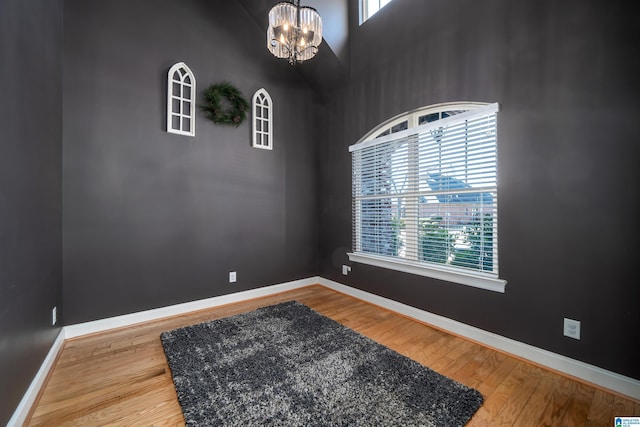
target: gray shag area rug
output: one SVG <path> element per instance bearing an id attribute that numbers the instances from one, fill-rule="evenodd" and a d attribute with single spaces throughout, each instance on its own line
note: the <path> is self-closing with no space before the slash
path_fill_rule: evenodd
<path id="1" fill-rule="evenodd" d="M 161 338 L 186 424 L 191 426 L 463 426 L 484 402 L 480 392 L 452 380 L 318 313 L 299 302 L 292 301 L 258 309 L 250 312 L 161 333 Z"/>

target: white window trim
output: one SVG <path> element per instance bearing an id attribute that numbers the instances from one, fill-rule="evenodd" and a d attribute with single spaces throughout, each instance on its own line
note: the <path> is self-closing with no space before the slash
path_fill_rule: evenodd
<path id="1" fill-rule="evenodd" d="M 499 278 L 497 274 L 479 271 L 465 270 L 443 264 L 434 264 L 400 258 L 361 252 L 347 252 L 350 261 L 403 272 L 447 281 L 468 286 L 504 293 L 507 281 Z M 436 128 L 446 125 L 447 121 L 455 120 L 455 116 L 438 120 L 418 127 L 418 117 L 427 114 L 455 109 L 467 109 L 465 116 L 469 118 L 489 112 L 496 112 L 500 109 L 497 103 L 493 104 L 471 102 L 457 103 L 445 103 L 422 108 L 401 114 L 390 119 L 377 126 L 369 132 L 355 144 L 349 147 L 350 152 L 407 136 L 416 134 L 417 128 L 425 130 L 431 128 Z M 403 121 L 408 119 L 408 129 L 376 138 L 381 132 Z M 471 111 L 479 108 L 483 109 L 477 113 Z M 495 233 L 496 245 L 497 250 L 497 233 Z"/>
<path id="2" fill-rule="evenodd" d="M 195 136 L 195 104 L 196 82 L 194 74 L 184 62 L 178 62 L 171 67 L 168 72 L 167 107 L 167 132 L 182 135 L 191 136 Z M 185 98 L 180 94 L 174 94 L 173 87 L 174 82 L 181 86 L 181 90 L 185 87 L 190 87 L 190 97 Z M 173 78 L 175 71 L 184 70 L 186 75 L 180 80 L 176 80 Z M 190 124 L 189 132 L 182 129 L 182 120 L 188 117 Z M 180 118 L 180 128 L 175 128 L 172 126 L 173 122 L 173 118 L 177 114 Z M 180 111 L 177 112 L 173 111 L 173 99 L 178 99 L 180 103 Z M 188 112 L 182 111 L 183 101 L 189 101 L 190 107 Z M 183 79 L 188 76 L 192 83 L 186 83 Z"/>
<path id="3" fill-rule="evenodd" d="M 268 92 L 263 87 L 253 94 L 252 103 L 252 110 L 253 114 L 252 121 L 252 146 L 256 148 L 271 150 L 273 149 L 273 102 Z M 266 119 L 261 115 L 256 114 L 258 106 L 264 109 L 266 108 L 268 112 L 268 116 Z M 257 120 L 262 120 L 263 124 L 266 122 L 268 131 L 264 132 L 264 124 L 262 130 L 258 130 L 256 124 Z M 266 145 L 262 144 L 262 140 L 261 135 L 267 135 L 269 143 Z M 266 105 L 260 101 L 261 95 L 265 97 Z"/>
<path id="4" fill-rule="evenodd" d="M 405 120 L 409 120 L 408 130 L 403 132 L 410 134 L 415 133 L 415 129 L 411 129 L 418 126 L 418 118 L 423 115 L 433 113 L 449 111 L 453 109 L 463 109 L 472 110 L 484 107 L 490 104 L 478 102 L 466 101 L 460 102 L 452 102 L 436 104 L 401 113 L 393 117 L 378 125 L 366 134 L 355 144 L 350 147 L 350 151 L 357 147 L 360 143 L 372 140 L 383 142 L 383 138 L 388 138 L 387 136 L 376 138 L 379 133 Z M 399 136 L 399 133 L 394 133 L 394 138 Z M 497 112 L 497 104 L 491 104 L 495 106 Z M 440 120 L 440 124 L 445 123 Z"/>
<path id="5" fill-rule="evenodd" d="M 350 261 L 417 275 L 438 279 L 497 292 L 504 293 L 506 286 L 506 280 L 492 277 L 488 274 L 480 272 L 468 273 L 444 265 L 440 266 L 432 265 L 426 266 L 422 263 L 414 261 L 387 257 L 372 254 L 356 253 L 347 253 Z"/>
<path id="6" fill-rule="evenodd" d="M 380 4 L 382 0 L 378 0 L 378 7 L 373 12 L 369 10 L 368 4 L 368 0 L 360 0 L 360 25 L 361 25 L 370 18 L 392 1 L 388 0 L 385 4 Z"/>

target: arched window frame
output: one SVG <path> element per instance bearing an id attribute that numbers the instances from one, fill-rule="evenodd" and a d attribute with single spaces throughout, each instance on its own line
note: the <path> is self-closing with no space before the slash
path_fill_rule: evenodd
<path id="1" fill-rule="evenodd" d="M 168 76 L 167 105 L 167 132 L 177 134 L 191 136 L 195 136 L 195 106 L 196 80 L 194 75 L 190 68 L 183 62 L 178 62 L 169 69 Z"/>
<path id="2" fill-rule="evenodd" d="M 487 105 L 487 103 L 467 101 L 463 102 L 453 102 L 436 104 L 419 108 L 417 109 L 402 113 L 389 119 L 378 125 L 368 132 L 358 142 L 358 143 L 374 139 L 386 135 L 386 132 L 395 133 L 403 130 L 415 128 L 420 125 L 420 118 L 424 116 L 436 113 L 440 113 L 463 112 L 483 107 Z M 397 125 L 407 122 L 406 127 L 401 127 Z M 393 129 L 397 126 L 397 131 Z"/>
<path id="3" fill-rule="evenodd" d="M 387 268 L 495 291 L 504 292 L 506 281 L 498 277 L 497 238 L 497 118 L 498 104 L 461 102 L 432 105 L 401 114 L 385 121 L 368 132 L 355 144 L 348 148 L 353 157 L 353 252 L 348 254 L 351 261 Z M 486 169 L 486 154 L 492 152 L 492 169 Z M 465 178 L 467 169 L 474 174 Z"/>
<path id="4" fill-rule="evenodd" d="M 273 102 L 268 92 L 263 87 L 255 92 L 252 99 L 252 109 L 253 113 L 252 128 L 252 147 L 270 150 L 273 150 Z"/>

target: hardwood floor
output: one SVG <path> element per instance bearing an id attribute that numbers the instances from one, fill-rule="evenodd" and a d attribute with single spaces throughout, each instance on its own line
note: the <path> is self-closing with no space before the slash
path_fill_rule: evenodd
<path id="1" fill-rule="evenodd" d="M 159 337 L 162 331 L 227 316 L 294 299 L 339 322 L 445 375 L 480 391 L 486 400 L 467 426 L 613 426 L 613 416 L 640 416 L 640 402 L 632 400 L 580 382 L 445 332 L 319 285 L 314 285 L 297 290 L 84 337 L 67 340 L 31 414 L 28 426 L 171 426 L 184 425 L 183 419 Z"/>

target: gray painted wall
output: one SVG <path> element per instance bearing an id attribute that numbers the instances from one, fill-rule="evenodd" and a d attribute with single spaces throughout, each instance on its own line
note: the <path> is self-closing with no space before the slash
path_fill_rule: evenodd
<path id="1" fill-rule="evenodd" d="M 353 3 L 351 29 L 351 80 L 332 95 L 326 118 L 324 144 L 320 145 L 321 185 L 321 275 L 358 288 L 640 380 L 640 365 L 630 346 L 640 340 L 640 292 L 635 275 L 639 251 L 635 221 L 639 198 L 640 125 L 637 42 L 640 38 L 630 10 L 620 2 L 580 1 L 423 1 L 395 0 L 359 28 Z M 509 282 L 503 294 L 357 264 L 349 276 L 341 276 L 340 269 L 351 246 L 351 163 L 347 148 L 377 124 L 404 111 L 441 102 L 467 100 L 499 103 L 499 238 L 500 276 Z M 582 321 L 581 341 L 562 336 L 564 316 Z"/>
<path id="2" fill-rule="evenodd" d="M 62 28 L 62 2 L 58 0 L 1 0 L 0 5 L 0 389 L 3 393 L 0 402 L 0 425 L 6 424 L 40 366 L 60 329 L 51 325 L 51 311 L 54 306 L 61 308 L 62 299 L 61 264 L 61 166 L 62 130 L 62 57 L 61 50 Z"/>
<path id="3" fill-rule="evenodd" d="M 70 324 L 255 288 L 317 275 L 317 201 L 316 108 L 310 88 L 286 61 L 277 61 L 266 49 L 263 32 L 238 2 L 204 0 L 133 2 L 126 0 L 66 0 L 65 5 L 64 48 L 64 158 L 63 162 L 64 274 L 65 323 Z M 197 113 L 195 138 L 165 133 L 167 70 L 177 61 L 184 61 L 196 75 L 199 94 L 209 84 L 228 80 L 242 91 L 248 101 L 256 90 L 264 86 L 274 99 L 274 151 L 252 149 L 250 120 L 236 128 L 217 125 Z M 238 283 L 228 284 L 228 271 L 237 271 Z"/>

